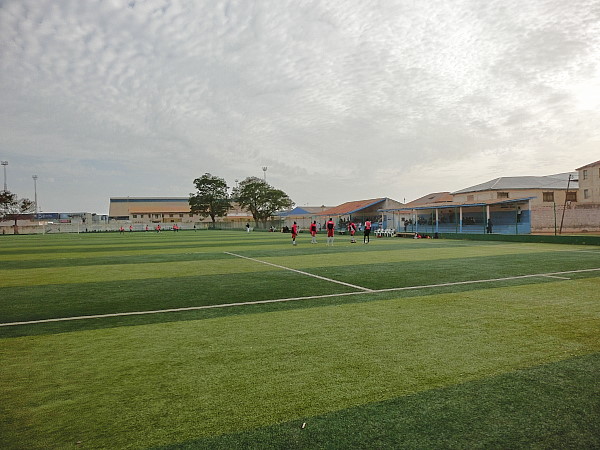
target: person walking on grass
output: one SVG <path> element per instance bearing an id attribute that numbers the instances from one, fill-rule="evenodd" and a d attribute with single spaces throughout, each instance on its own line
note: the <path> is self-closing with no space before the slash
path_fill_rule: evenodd
<path id="1" fill-rule="evenodd" d="M 363 243 L 368 244 L 370 241 L 371 221 L 370 220 L 366 220 L 364 226 L 364 234 Z"/>
<path id="2" fill-rule="evenodd" d="M 296 222 L 294 221 L 291 231 L 292 237 L 292 244 L 295 245 L 296 245 L 296 239 L 298 232 L 298 227 Z"/>
<path id="3" fill-rule="evenodd" d="M 310 225 L 311 243 L 311 244 L 315 244 L 317 243 L 316 238 L 317 230 L 317 226 L 316 221 L 312 221 L 314 222 Z"/>
<path id="4" fill-rule="evenodd" d="M 326 223 L 327 237 L 327 246 L 331 245 L 332 247 L 333 245 L 334 237 L 335 225 L 331 217 Z"/>

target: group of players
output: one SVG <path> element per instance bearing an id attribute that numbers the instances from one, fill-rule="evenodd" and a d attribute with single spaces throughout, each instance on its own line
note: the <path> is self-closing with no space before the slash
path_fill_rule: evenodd
<path id="1" fill-rule="evenodd" d="M 325 229 L 327 233 L 327 246 L 333 246 L 335 230 L 335 224 L 332 218 L 329 218 L 325 225 Z M 368 244 L 370 241 L 371 223 L 368 219 L 364 225 L 364 234 L 363 243 Z M 351 243 L 356 243 L 355 232 L 356 234 L 357 228 L 355 223 L 351 221 L 348 225 L 348 231 L 351 237 Z M 311 244 L 317 244 L 316 238 L 317 232 L 317 224 L 314 220 L 309 229 L 311 236 Z M 296 240 L 299 230 L 297 223 L 294 221 L 291 229 L 292 239 L 292 244 L 296 246 Z"/>

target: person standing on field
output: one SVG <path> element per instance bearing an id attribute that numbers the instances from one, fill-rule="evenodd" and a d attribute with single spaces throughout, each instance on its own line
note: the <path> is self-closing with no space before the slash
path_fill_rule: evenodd
<path id="1" fill-rule="evenodd" d="M 366 220 L 364 226 L 364 237 L 363 242 L 367 244 L 370 242 L 371 220 Z"/>
<path id="2" fill-rule="evenodd" d="M 317 230 L 317 226 L 316 221 L 312 221 L 314 222 L 310 225 L 311 243 L 311 244 L 315 244 L 317 243 L 316 238 Z"/>
<path id="3" fill-rule="evenodd" d="M 331 245 L 333 246 L 334 237 L 335 225 L 331 217 L 326 223 L 327 237 L 327 246 Z"/>
<path id="4" fill-rule="evenodd" d="M 298 227 L 296 222 L 294 221 L 291 231 L 292 237 L 292 244 L 295 245 L 296 245 L 296 239 L 298 232 Z"/>
<path id="5" fill-rule="evenodd" d="M 356 227 L 355 223 L 351 221 L 348 226 L 348 229 L 351 236 L 351 243 L 356 243 L 355 236 L 356 231 Z"/>

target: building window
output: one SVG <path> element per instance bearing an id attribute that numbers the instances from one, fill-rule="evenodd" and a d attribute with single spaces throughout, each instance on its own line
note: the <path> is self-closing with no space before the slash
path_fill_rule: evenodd
<path id="1" fill-rule="evenodd" d="M 189 214 L 189 217 L 193 217 L 193 214 Z"/>
<path id="2" fill-rule="evenodd" d="M 174 214 L 169 214 L 169 218 L 170 216 L 172 219 L 173 215 Z"/>
<path id="3" fill-rule="evenodd" d="M 179 214 L 179 217 L 182 218 L 183 218 L 183 214 Z"/>
<path id="4" fill-rule="evenodd" d="M 137 218 L 137 215 L 135 214 L 132 215 L 133 218 Z"/>
<path id="5" fill-rule="evenodd" d="M 543 202 L 554 202 L 554 192 L 543 192 Z"/>
<path id="6" fill-rule="evenodd" d="M 573 202 L 577 202 L 577 192 L 575 191 L 570 191 L 566 192 L 566 200 L 569 201 Z"/>
<path id="7" fill-rule="evenodd" d="M 588 179 L 588 172 L 585 168 L 583 171 L 583 178 L 584 180 Z"/>
<path id="8" fill-rule="evenodd" d="M 584 189 L 583 193 L 584 195 L 584 199 L 589 199 L 590 197 L 589 191 L 588 189 Z"/>
<path id="9" fill-rule="evenodd" d="M 509 198 L 509 193 L 507 192 L 497 192 L 497 198 Z"/>

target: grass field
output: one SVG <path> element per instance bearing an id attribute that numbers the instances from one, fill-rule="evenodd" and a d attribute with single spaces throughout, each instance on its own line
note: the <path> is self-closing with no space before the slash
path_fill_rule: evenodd
<path id="1" fill-rule="evenodd" d="M 446 240 L 372 239 L 370 245 L 350 244 L 348 237 L 337 237 L 334 246 L 310 245 L 310 237 L 302 233 L 295 248 L 288 234 L 223 231 L 25 236 L 5 236 L 0 241 L 0 449 L 95 448 L 340 448 L 600 448 L 600 247 L 588 246 Z"/>

